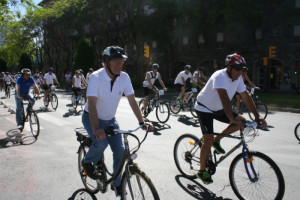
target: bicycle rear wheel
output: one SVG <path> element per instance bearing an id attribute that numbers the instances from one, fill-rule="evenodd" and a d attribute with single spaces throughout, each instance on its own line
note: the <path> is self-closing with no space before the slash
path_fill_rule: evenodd
<path id="1" fill-rule="evenodd" d="M 265 119 L 266 119 L 268 112 L 267 106 L 262 102 L 260 101 L 256 101 L 255 104 L 258 112 L 260 116 L 264 118 Z M 252 118 L 250 119 L 254 121 L 255 119 L 255 117 L 252 112 L 248 111 L 249 117 Z"/>
<path id="2" fill-rule="evenodd" d="M 191 134 L 184 134 L 178 138 L 175 144 L 173 153 L 176 166 L 182 175 L 183 175 L 188 178 L 194 179 L 195 178 L 197 173 L 200 168 L 200 149 L 202 145 L 201 141 L 195 136 Z"/>
<path id="3" fill-rule="evenodd" d="M 33 136 L 37 138 L 39 134 L 40 130 L 40 127 L 38 117 L 36 113 L 34 112 L 36 111 L 30 111 L 30 113 L 28 117 L 29 117 L 29 123 L 31 132 Z"/>
<path id="4" fill-rule="evenodd" d="M 263 199 L 278 200 L 283 198 L 284 193 L 285 189 L 285 185 L 283 176 L 279 168 L 273 160 L 264 154 L 259 152 L 249 152 L 247 157 L 254 159 L 246 162 L 246 168 L 242 153 L 236 156 L 232 162 L 229 171 L 229 177 L 231 186 L 234 192 L 239 199 L 254 199 L 252 200 Z M 252 180 L 249 179 L 249 178 L 246 170 L 247 168 Z"/>
<path id="5" fill-rule="evenodd" d="M 56 94 L 52 94 L 51 103 L 52 108 L 55 110 L 57 109 L 58 105 L 58 99 Z"/>
<path id="6" fill-rule="evenodd" d="M 76 99 L 74 95 L 72 95 L 71 100 L 73 108 L 76 110 L 77 106 L 77 104 Z"/>
<path id="7" fill-rule="evenodd" d="M 80 107 L 81 105 L 81 110 L 84 110 L 84 106 L 86 102 L 84 97 L 82 95 L 79 101 Z"/>
<path id="8" fill-rule="evenodd" d="M 88 152 L 89 148 L 87 145 L 84 145 L 80 147 L 78 153 L 78 168 L 81 179 L 85 187 L 90 193 L 95 194 L 99 192 L 98 187 L 98 185 L 97 180 L 94 180 L 87 176 L 87 175 L 83 168 L 82 163 L 83 159 L 87 152 Z"/>
<path id="9" fill-rule="evenodd" d="M 181 109 L 181 105 L 179 101 L 179 98 L 177 96 L 173 96 L 173 98 L 172 96 L 169 102 L 170 111 L 174 114 L 175 114 L 179 113 Z"/>
<path id="10" fill-rule="evenodd" d="M 131 174 L 125 173 L 124 174 L 122 178 L 122 192 L 121 199 L 124 200 L 140 200 L 149 199 L 158 200 L 160 199 L 155 187 L 150 179 L 146 174 L 136 167 L 130 167 L 129 172 Z"/>
<path id="11" fill-rule="evenodd" d="M 145 104 L 145 99 L 141 99 L 139 103 L 139 107 L 141 112 L 144 117 L 147 117 L 148 116 L 148 112 L 146 111 L 145 113 L 144 102 Z M 149 105 L 149 102 L 148 103 Z"/>
<path id="12" fill-rule="evenodd" d="M 300 140 L 300 123 L 298 123 L 295 128 L 294 133 L 295 131 L 295 135 L 299 142 Z"/>
<path id="13" fill-rule="evenodd" d="M 194 107 L 195 105 L 195 101 L 197 100 L 193 97 L 192 99 L 191 97 L 190 110 L 190 111 L 193 117 L 197 118 L 198 117 Z"/>
<path id="14" fill-rule="evenodd" d="M 156 108 L 156 116 L 159 122 L 164 123 L 166 123 L 168 120 L 170 116 L 170 111 L 168 105 L 165 103 L 161 102 Z"/>

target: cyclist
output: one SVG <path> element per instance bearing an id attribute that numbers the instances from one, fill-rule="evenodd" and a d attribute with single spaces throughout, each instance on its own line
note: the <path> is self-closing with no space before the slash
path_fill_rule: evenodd
<path id="1" fill-rule="evenodd" d="M 193 73 L 193 77 L 194 81 L 198 84 L 196 85 L 194 86 L 196 87 L 203 88 L 203 87 L 207 81 L 208 80 L 206 76 L 204 74 L 205 69 L 202 67 L 198 67 L 196 71 Z M 204 80 L 206 81 L 203 81 Z"/>
<path id="2" fill-rule="evenodd" d="M 159 72 L 158 73 L 159 67 L 159 65 L 155 63 L 152 66 L 152 71 L 150 71 L 146 72 L 146 76 L 144 81 L 143 84 L 145 97 L 144 106 L 145 107 L 143 108 L 147 108 L 149 99 L 149 91 L 152 90 L 158 97 L 158 92 L 154 85 L 153 85 L 157 78 L 159 80 L 160 84 L 166 92 L 167 90 L 167 88 L 166 88 Z M 146 109 L 144 111 L 145 116 L 147 113 Z"/>
<path id="3" fill-rule="evenodd" d="M 243 130 L 244 128 L 243 121 L 246 121 L 244 117 L 232 111 L 230 100 L 231 100 L 236 92 L 239 92 L 248 109 L 254 114 L 256 120 L 262 122 L 263 127 L 266 127 L 266 123 L 263 117 L 259 116 L 253 101 L 247 93 L 241 74 L 242 72 L 242 68 L 246 63 L 242 56 L 235 53 L 234 54 L 228 55 L 225 60 L 225 64 L 226 68 L 216 71 L 210 78 L 197 97 L 197 101 L 195 104 L 195 109 L 197 113 L 202 131 L 204 141 L 201 148 L 200 155 L 200 169 L 196 176 L 206 184 L 209 184 L 213 182 L 209 173 L 205 169 L 211 146 L 219 153 L 224 154 L 225 152 L 220 143 L 221 136 L 215 136 L 209 133 L 214 133 L 213 124 L 213 119 L 229 124 L 220 134 L 230 134 L 238 130 Z"/>
<path id="4" fill-rule="evenodd" d="M 38 98 L 40 98 L 40 92 L 32 77 L 31 78 L 31 73 L 30 69 L 25 68 L 21 70 L 21 76 L 18 77 L 16 81 L 15 99 L 16 103 L 16 119 L 17 125 L 19 129 L 22 129 L 23 127 L 21 123 L 22 111 L 22 102 L 25 98 L 25 100 L 30 100 L 32 104 L 28 104 L 27 110 L 32 108 L 28 107 L 31 105 L 32 106 L 34 105 L 35 101 L 29 94 L 30 88 L 32 85 L 34 88 L 34 89 L 38 95 Z"/>
<path id="5" fill-rule="evenodd" d="M 94 70 L 92 69 L 94 68 L 89 68 L 88 72 L 86 76 L 86 82 L 88 85 L 89 79 Z"/>
<path id="6" fill-rule="evenodd" d="M 245 84 L 246 80 L 249 84 L 250 85 L 256 89 L 261 89 L 255 85 L 249 78 L 247 75 L 248 69 L 249 68 L 244 66 L 242 70 L 242 77 Z M 240 97 L 239 93 L 236 93 L 235 97 L 236 99 L 236 108 L 239 113 L 240 108 L 240 104 L 241 96 Z M 247 90 L 249 90 L 251 89 L 247 86 L 246 85 Z"/>
<path id="7" fill-rule="evenodd" d="M 87 96 L 88 100 L 82 117 L 82 122 L 89 136 L 93 142 L 82 163 L 84 169 L 88 176 L 95 180 L 100 177 L 95 170 L 94 165 L 98 163 L 104 151 L 109 144 L 113 152 L 113 158 L 114 162 L 113 166 L 113 170 L 116 171 L 123 154 L 124 148 L 121 135 L 112 136 L 107 139 L 104 131 L 108 126 L 112 125 L 116 128 L 120 128 L 115 118 L 117 108 L 123 93 L 127 96 L 130 105 L 136 117 L 141 125 L 148 124 L 152 130 L 154 126 L 150 123 L 145 123 L 138 105 L 135 99 L 134 91 L 131 82 L 130 78 L 127 73 L 121 71 L 124 63 L 127 58 L 127 54 L 121 47 L 115 46 L 109 46 L 104 50 L 102 54 L 104 65 L 104 67 L 96 71 L 91 75 L 87 91 Z M 112 187 L 118 196 L 121 192 L 121 177 L 118 177 Z"/>
<path id="8" fill-rule="evenodd" d="M 78 101 L 77 99 L 78 95 L 81 90 L 82 83 L 85 87 L 86 85 L 85 79 L 79 74 L 81 74 L 79 70 L 77 70 L 76 69 L 75 74 L 72 79 L 72 90 L 75 96 L 76 101 Z"/>
<path id="9" fill-rule="evenodd" d="M 5 72 L 5 74 L 3 78 L 3 80 L 5 88 L 5 94 L 7 92 L 7 88 L 10 87 L 13 81 L 13 80 L 9 74 L 9 72 Z"/>
<path id="10" fill-rule="evenodd" d="M 53 85 L 53 79 L 59 88 L 59 82 L 58 82 L 55 74 L 53 72 L 54 70 L 51 66 L 48 70 L 48 73 L 45 74 L 43 78 L 44 79 L 44 83 L 43 88 L 45 90 L 44 99 L 45 103 L 46 101 L 46 107 L 48 104 L 48 95 L 50 87 Z"/>
<path id="11" fill-rule="evenodd" d="M 183 98 L 184 93 L 189 89 L 190 85 L 190 79 L 196 86 L 197 84 L 192 77 L 191 70 L 191 66 L 189 65 L 185 65 L 184 70 L 185 71 L 181 71 L 177 76 L 174 82 L 175 86 L 175 87 L 178 91 L 182 91 L 180 93 L 180 102 L 183 103 L 187 97 L 187 95 Z"/>

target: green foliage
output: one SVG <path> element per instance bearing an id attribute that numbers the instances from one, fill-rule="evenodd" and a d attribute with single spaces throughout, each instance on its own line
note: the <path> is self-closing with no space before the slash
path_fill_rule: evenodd
<path id="1" fill-rule="evenodd" d="M 142 81 L 138 78 L 133 77 L 132 79 L 131 77 L 131 82 L 134 89 L 135 90 L 137 90 L 141 88 L 142 86 Z"/>
<path id="2" fill-rule="evenodd" d="M 7 63 L 4 59 L 0 58 L 0 72 L 4 72 L 7 71 Z"/>
<path id="3" fill-rule="evenodd" d="M 26 68 L 32 69 L 32 65 L 31 58 L 27 53 L 22 53 L 20 57 L 19 64 L 19 65 L 21 69 Z"/>
<path id="4" fill-rule="evenodd" d="M 82 38 L 78 43 L 76 52 L 75 56 L 74 65 L 75 69 L 82 69 L 86 72 L 87 72 L 89 68 L 94 67 L 94 57 L 93 48 L 91 42 L 87 39 Z"/>

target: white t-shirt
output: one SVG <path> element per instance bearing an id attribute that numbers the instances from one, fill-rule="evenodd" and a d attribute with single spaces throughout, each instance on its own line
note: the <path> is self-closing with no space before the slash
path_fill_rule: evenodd
<path id="1" fill-rule="evenodd" d="M 10 84 L 11 80 L 11 76 L 9 75 L 4 75 L 4 77 L 3 78 L 6 83 Z"/>
<path id="2" fill-rule="evenodd" d="M 185 71 L 181 71 L 177 76 L 174 82 L 174 84 L 180 84 L 184 85 L 184 84 L 181 79 L 181 77 L 183 77 L 185 82 L 188 78 L 192 78 L 192 74 L 190 72 L 187 74 L 186 75 Z"/>
<path id="3" fill-rule="evenodd" d="M 81 76 L 77 77 L 75 74 L 74 79 L 74 87 L 79 88 L 81 88 L 81 83 L 82 77 Z"/>
<path id="4" fill-rule="evenodd" d="M 70 83 L 72 75 L 71 77 L 71 74 L 67 73 L 69 74 L 65 74 L 66 81 L 69 83 Z"/>
<path id="5" fill-rule="evenodd" d="M 147 78 L 147 74 L 149 74 L 150 80 L 152 85 L 153 85 L 155 81 L 158 77 L 159 76 L 159 72 L 156 72 L 156 75 L 154 75 L 153 71 L 150 71 L 146 73 L 146 75 L 145 79 L 143 83 L 143 87 L 145 87 L 149 86 L 149 84 Z"/>
<path id="6" fill-rule="evenodd" d="M 193 78 L 196 83 L 198 83 L 198 80 L 196 76 L 198 73 L 198 77 L 201 78 L 202 76 L 200 72 L 199 71 L 195 71 L 193 74 Z"/>
<path id="7" fill-rule="evenodd" d="M 118 76 L 114 82 L 113 86 L 111 86 L 111 79 L 106 72 L 105 68 L 101 68 L 93 73 L 90 77 L 89 84 L 87 90 L 87 96 L 97 97 L 97 103 L 96 107 L 99 119 L 106 120 L 110 120 L 115 116 L 117 108 L 123 93 L 127 96 L 134 94 L 134 92 L 129 75 L 125 72 L 121 72 L 120 76 Z M 88 101 L 85 107 L 85 111 L 89 112 L 88 109 Z"/>
<path id="8" fill-rule="evenodd" d="M 223 109 L 223 107 L 220 98 L 216 89 L 225 89 L 227 92 L 228 96 L 230 100 L 232 99 L 236 92 L 240 93 L 246 91 L 246 88 L 241 75 L 237 80 L 234 81 L 229 77 L 225 68 L 217 71 L 212 75 L 208 81 L 205 86 L 198 95 L 196 100 L 206 106 L 207 108 L 204 107 L 197 104 L 197 102 L 195 104 L 195 109 L 202 112 L 206 112 L 211 113 L 211 111 L 209 110 L 215 111 Z"/>
<path id="9" fill-rule="evenodd" d="M 53 84 L 53 80 L 56 79 L 56 76 L 53 72 L 51 75 L 48 73 L 47 72 L 44 76 L 45 81 L 46 79 L 46 84 L 48 85 Z"/>

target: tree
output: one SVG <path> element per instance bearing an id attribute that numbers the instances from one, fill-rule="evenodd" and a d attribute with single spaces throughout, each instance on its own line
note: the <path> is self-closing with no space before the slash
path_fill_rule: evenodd
<path id="1" fill-rule="evenodd" d="M 19 61 L 19 65 L 21 69 L 26 68 L 32 69 L 31 57 L 26 53 L 22 53 Z"/>
<path id="2" fill-rule="evenodd" d="M 0 58 L 0 71 L 3 72 L 7 71 L 7 63 L 4 59 Z"/>
<path id="3" fill-rule="evenodd" d="M 94 66 L 94 57 L 93 48 L 91 42 L 87 39 L 82 38 L 78 43 L 77 49 L 76 51 L 74 63 L 75 69 L 83 69 L 84 71 L 88 71 L 88 69 Z"/>

